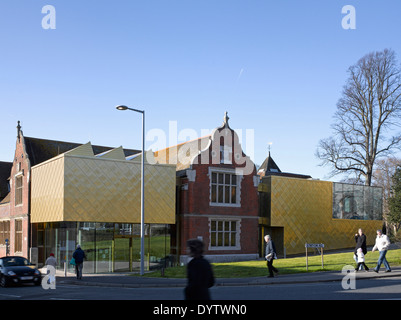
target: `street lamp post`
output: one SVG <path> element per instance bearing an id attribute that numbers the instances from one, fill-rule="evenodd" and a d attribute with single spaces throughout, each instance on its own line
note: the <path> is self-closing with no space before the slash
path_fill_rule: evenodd
<path id="1" fill-rule="evenodd" d="M 144 229 L 144 208 L 145 204 L 144 199 L 145 199 L 144 190 L 145 173 L 144 171 L 145 149 L 145 111 L 127 107 L 128 106 L 120 105 L 115 108 L 118 110 L 129 110 L 137 112 L 142 114 L 142 147 L 141 170 L 141 218 L 140 222 L 141 226 L 141 238 L 140 261 L 140 274 L 143 275 L 144 273 L 144 236 L 145 238 Z"/>

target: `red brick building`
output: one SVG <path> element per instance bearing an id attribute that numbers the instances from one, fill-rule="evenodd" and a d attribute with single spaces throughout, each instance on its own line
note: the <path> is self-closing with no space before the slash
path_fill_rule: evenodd
<path id="1" fill-rule="evenodd" d="M 244 153 L 239 142 L 237 133 L 229 127 L 227 114 L 225 115 L 223 125 L 213 131 L 211 135 L 159 151 L 155 153 L 155 159 L 161 163 L 177 164 L 177 190 L 175 246 L 181 262 L 186 262 L 187 257 L 186 246 L 186 240 L 193 238 L 198 238 L 204 241 L 205 247 L 205 256 L 212 261 L 226 261 L 255 259 L 259 257 L 258 250 L 258 193 L 257 188 L 259 180 L 254 163 Z"/>
<path id="2" fill-rule="evenodd" d="M 4 177 L 8 175 L 7 180 L 2 179 L 3 189 L 10 192 L 4 198 L 0 198 L 0 256 L 6 255 L 6 239 L 8 240 L 9 246 L 9 251 L 10 255 L 21 255 L 27 257 L 29 250 L 28 242 L 29 236 L 29 218 L 28 220 L 29 204 L 30 163 L 22 136 L 20 123 L 18 121 L 18 133 L 15 151 L 14 158 L 12 163 L 2 163 L 0 170 Z M 5 187 L 6 180 L 8 183 Z"/>

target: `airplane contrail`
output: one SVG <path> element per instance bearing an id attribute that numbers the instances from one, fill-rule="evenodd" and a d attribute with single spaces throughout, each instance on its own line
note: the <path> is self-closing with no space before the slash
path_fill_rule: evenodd
<path id="1" fill-rule="evenodd" d="M 240 72 L 237 78 L 237 83 L 241 77 L 244 70 L 244 68 L 241 68 Z"/>

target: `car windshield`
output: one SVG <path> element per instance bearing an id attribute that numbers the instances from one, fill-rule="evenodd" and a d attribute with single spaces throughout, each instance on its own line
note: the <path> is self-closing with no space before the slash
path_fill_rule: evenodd
<path id="1" fill-rule="evenodd" d="M 30 264 L 28 260 L 26 258 L 18 257 L 10 257 L 8 258 L 3 258 L 3 265 L 6 266 L 26 266 Z"/>

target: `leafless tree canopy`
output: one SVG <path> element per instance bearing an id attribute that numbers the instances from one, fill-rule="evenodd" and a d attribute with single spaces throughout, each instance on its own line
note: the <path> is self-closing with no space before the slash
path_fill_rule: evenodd
<path id="1" fill-rule="evenodd" d="M 387 49 L 383 51 L 371 53 L 362 58 L 348 70 L 349 77 L 337 105 L 337 110 L 334 116 L 335 121 L 333 125 L 333 136 L 326 139 L 320 140 L 316 156 L 322 160 L 322 165 L 328 165 L 332 167 L 332 176 L 341 173 L 355 174 L 359 180 L 363 180 L 366 185 L 371 185 L 374 166 L 375 161 L 381 157 L 387 156 L 401 145 L 401 134 L 387 136 L 392 132 L 400 127 L 401 107 L 401 68 L 397 63 L 394 51 Z"/>
<path id="2" fill-rule="evenodd" d="M 389 210 L 389 200 L 391 196 L 393 184 L 393 176 L 395 175 L 397 168 L 401 167 L 401 158 L 391 157 L 386 158 L 378 160 L 373 173 L 374 181 L 373 185 L 382 187 L 383 193 L 383 217 L 386 224 L 386 230 L 389 226 L 388 218 Z M 396 231 L 396 227 L 395 229 L 393 225 L 394 231 Z"/>

